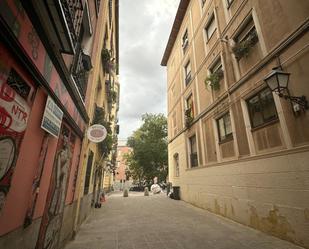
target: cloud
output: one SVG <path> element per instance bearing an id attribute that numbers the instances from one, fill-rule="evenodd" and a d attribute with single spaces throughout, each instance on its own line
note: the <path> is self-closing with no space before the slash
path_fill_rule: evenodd
<path id="1" fill-rule="evenodd" d="M 120 0 L 120 64 L 120 85 L 121 85 L 119 118 L 120 130 L 119 138 L 125 139 L 133 133 L 141 124 L 141 115 L 145 113 L 166 113 L 166 68 L 161 67 L 160 64 L 178 6 L 180 0 L 156 0 L 152 1 L 146 0 Z"/>

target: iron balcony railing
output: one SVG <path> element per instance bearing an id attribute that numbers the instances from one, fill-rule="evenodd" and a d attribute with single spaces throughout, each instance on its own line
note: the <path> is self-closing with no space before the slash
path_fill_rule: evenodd
<path id="1" fill-rule="evenodd" d="M 74 58 L 72 67 L 71 71 L 77 87 L 83 100 L 85 100 L 86 90 L 87 90 L 88 76 L 88 71 L 92 68 L 91 61 L 90 57 L 84 53 L 79 43 L 77 43 L 76 49 L 76 53 Z"/>
<path id="2" fill-rule="evenodd" d="M 81 26 L 83 17 L 83 9 L 82 0 L 60 0 L 65 17 L 68 27 L 72 41 L 74 47 L 76 47 L 78 40 Z"/>

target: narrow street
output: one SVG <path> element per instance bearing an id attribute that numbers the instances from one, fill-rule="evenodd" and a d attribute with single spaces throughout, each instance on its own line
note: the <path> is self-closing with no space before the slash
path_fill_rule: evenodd
<path id="1" fill-rule="evenodd" d="M 207 211 L 195 207 L 182 201 L 177 201 L 167 198 L 165 194 L 146 197 L 141 193 L 129 193 L 129 198 L 124 198 L 120 192 L 111 195 L 103 205 L 101 209 L 96 209 L 85 223 L 81 227 L 74 241 L 68 243 L 65 249 L 298 249 L 302 248 L 285 241 L 264 234 L 260 232 L 213 214 Z"/>

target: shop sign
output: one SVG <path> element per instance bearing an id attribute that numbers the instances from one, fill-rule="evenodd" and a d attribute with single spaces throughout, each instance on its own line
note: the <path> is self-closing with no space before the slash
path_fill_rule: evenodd
<path id="1" fill-rule="evenodd" d="M 50 96 L 48 96 L 42 121 L 41 126 L 41 128 L 45 130 L 47 132 L 56 137 L 60 136 L 59 135 L 60 130 L 63 116 L 63 112 L 62 111 L 52 99 Z"/>
<path id="2" fill-rule="evenodd" d="M 95 143 L 99 143 L 103 141 L 106 137 L 107 136 L 107 132 L 105 127 L 101 125 L 96 124 L 91 126 L 88 129 L 87 136 L 90 141 Z"/>

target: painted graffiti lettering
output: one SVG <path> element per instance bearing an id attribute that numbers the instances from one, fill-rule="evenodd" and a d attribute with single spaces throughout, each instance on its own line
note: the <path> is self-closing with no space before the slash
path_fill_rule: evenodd
<path id="1" fill-rule="evenodd" d="M 2 84 L 0 88 L 0 98 L 4 100 L 5 101 L 10 102 L 14 101 L 15 95 L 15 94 L 14 90 L 7 85 L 6 84 Z"/>
<path id="2" fill-rule="evenodd" d="M 9 86 L 4 83 L 0 87 L 0 120 L 1 130 L 6 130 L 11 132 L 15 132 L 22 133 L 26 128 L 27 122 L 30 111 L 30 109 L 26 101 Z"/>
<path id="3" fill-rule="evenodd" d="M 12 108 L 11 112 L 18 117 L 19 120 L 25 123 L 27 122 L 27 118 L 28 114 L 17 105 L 13 105 Z"/>
<path id="4" fill-rule="evenodd" d="M 12 123 L 12 121 L 13 121 L 11 116 L 10 115 L 4 108 L 0 106 L 0 132 L 1 130 L 5 130 L 9 129 Z"/>

